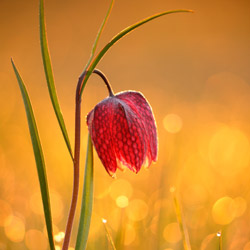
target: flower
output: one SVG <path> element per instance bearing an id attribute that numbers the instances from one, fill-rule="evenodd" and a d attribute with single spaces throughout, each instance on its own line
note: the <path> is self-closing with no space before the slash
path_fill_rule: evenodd
<path id="1" fill-rule="evenodd" d="M 142 165 L 149 167 L 152 161 L 156 161 L 158 152 L 156 123 L 150 106 L 143 95 L 141 93 L 133 91 L 126 91 L 108 97 L 96 105 L 92 111 L 90 111 L 87 117 L 87 124 L 91 138 L 97 153 L 107 172 L 114 178 L 117 167 L 122 170 L 126 167 L 136 173 L 141 169 Z"/>

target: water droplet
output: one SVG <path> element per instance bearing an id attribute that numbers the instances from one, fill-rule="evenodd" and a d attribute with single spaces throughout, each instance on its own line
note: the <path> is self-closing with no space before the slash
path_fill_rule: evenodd
<path id="1" fill-rule="evenodd" d="M 64 239 L 65 235 L 65 233 L 63 232 L 59 232 L 58 234 L 54 235 L 54 240 L 59 243 L 60 242 Z"/>
<path id="2" fill-rule="evenodd" d="M 221 231 L 219 231 L 219 233 L 218 231 L 216 235 L 219 237 L 221 237 Z"/>
<path id="3" fill-rule="evenodd" d="M 102 221 L 103 223 L 107 223 L 107 220 L 103 218 Z"/>

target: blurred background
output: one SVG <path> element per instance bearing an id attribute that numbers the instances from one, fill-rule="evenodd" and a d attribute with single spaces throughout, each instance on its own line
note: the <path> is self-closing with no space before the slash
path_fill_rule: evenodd
<path id="1" fill-rule="evenodd" d="M 189 235 L 192 249 L 218 249 L 219 239 L 216 235 L 221 229 L 223 249 L 250 250 L 249 206 L 250 198 L 249 188 L 250 174 L 250 115 L 249 111 L 250 89 L 250 3 L 246 0 L 235 1 L 155 0 L 117 0 L 99 45 L 99 50 L 120 30 L 147 16 L 169 9 L 193 9 L 195 14 L 175 14 L 163 17 L 145 25 L 123 39 L 108 52 L 98 66 L 108 77 L 115 92 L 132 89 L 142 92 L 151 104 L 157 121 L 159 141 L 159 160 L 147 170 L 142 169 L 137 175 L 129 171 L 117 172 L 117 179 L 110 178 L 95 153 L 94 186 L 94 204 L 88 249 L 110 249 L 102 219 L 107 220 L 106 225 L 118 249 L 150 249 L 173 250 L 183 249 L 182 238 L 176 217 L 173 196 L 177 197 Z M 0 0 L 0 28 L 1 32 L 0 63 L 0 250 L 14 249 L 47 250 L 48 246 L 37 174 L 22 97 L 10 61 L 12 57 L 26 85 L 32 102 L 44 153 L 50 190 L 55 237 L 57 250 L 61 247 L 71 198 L 72 186 L 72 163 L 65 145 L 50 102 L 43 70 L 39 40 L 39 1 L 16 1 Z M 77 81 L 89 57 L 92 44 L 109 4 L 109 0 L 78 0 L 66 1 L 46 0 L 45 7 L 48 39 L 58 96 L 72 145 L 74 141 L 74 97 Z M 92 75 L 83 93 L 81 167 L 81 181 L 83 177 L 87 134 L 85 116 L 97 103 L 109 94 L 98 76 Z M 71 243 L 73 250 L 78 224 L 81 192 Z"/>

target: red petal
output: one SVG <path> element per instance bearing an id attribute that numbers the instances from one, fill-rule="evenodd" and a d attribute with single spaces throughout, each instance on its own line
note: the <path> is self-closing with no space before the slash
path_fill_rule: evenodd
<path id="1" fill-rule="evenodd" d="M 150 152 L 147 153 L 148 161 L 149 166 L 151 162 L 151 160 L 156 161 L 157 159 L 158 148 L 157 135 L 156 125 L 152 110 L 149 104 L 141 93 L 132 91 L 126 91 L 128 92 L 123 92 L 115 96 L 126 103 L 137 115 L 141 120 L 145 128 L 145 132 L 147 137 L 147 141 L 148 147 Z"/>
<path id="2" fill-rule="evenodd" d="M 114 109 L 113 98 L 108 98 L 96 105 L 96 107 L 89 114 L 87 117 L 87 122 L 92 140 L 95 147 L 96 151 L 104 166 L 107 172 L 113 177 L 116 171 L 117 167 L 116 157 L 112 141 L 111 126 L 110 124 L 112 123 Z"/>
<path id="3" fill-rule="evenodd" d="M 117 100 L 117 104 L 115 110 L 112 129 L 113 139 L 114 146 L 117 158 L 126 166 L 133 171 L 137 173 L 140 169 L 146 157 L 147 148 L 145 134 L 145 130 L 143 125 L 136 113 L 133 112 L 130 107 L 120 100 L 115 98 Z"/>

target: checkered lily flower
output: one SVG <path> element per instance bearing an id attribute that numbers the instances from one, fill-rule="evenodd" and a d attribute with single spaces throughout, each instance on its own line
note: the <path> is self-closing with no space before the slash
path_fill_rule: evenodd
<path id="1" fill-rule="evenodd" d="M 151 108 L 149 104 L 141 93 L 133 91 L 127 91 L 113 95 L 111 92 L 111 95 L 96 105 L 92 111 L 91 110 L 87 117 L 87 123 L 91 138 L 97 153 L 107 172 L 113 177 L 117 169 L 118 168 L 122 170 L 126 167 L 136 173 L 140 170 L 142 166 L 149 167 L 152 162 L 157 160 L 158 147 L 157 138 L 157 132 L 155 120 Z"/>

